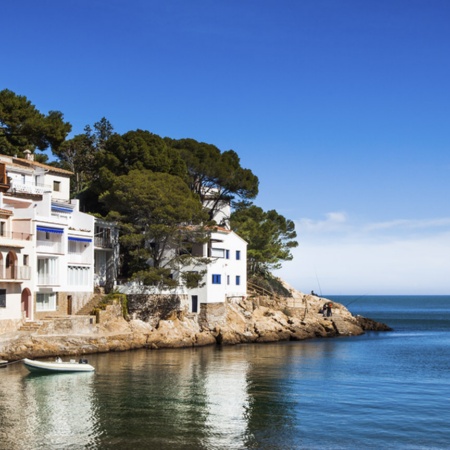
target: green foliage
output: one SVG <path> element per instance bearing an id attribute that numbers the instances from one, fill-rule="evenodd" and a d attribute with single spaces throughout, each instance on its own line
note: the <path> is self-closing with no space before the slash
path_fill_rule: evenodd
<path id="1" fill-rule="evenodd" d="M 145 270 L 139 271 L 133 274 L 133 280 L 140 282 L 143 286 L 155 286 L 161 289 L 170 288 L 174 288 L 178 286 L 177 281 L 172 279 L 171 274 L 171 270 L 168 268 L 154 267 L 150 267 Z"/>
<path id="2" fill-rule="evenodd" d="M 248 278 L 248 282 L 257 286 L 265 290 L 266 291 L 282 297 L 292 297 L 291 293 L 282 283 L 279 278 L 275 277 L 269 272 L 263 273 L 254 273 L 250 274 Z"/>
<path id="3" fill-rule="evenodd" d="M 98 168 L 105 169 L 116 176 L 128 174 L 132 170 L 150 170 L 184 177 L 186 172 L 186 167 L 178 154 L 170 149 L 162 138 L 148 131 L 140 130 L 130 131 L 122 135 L 115 134 L 108 139 L 103 150 L 100 151 L 96 159 L 96 164 Z"/>
<path id="4" fill-rule="evenodd" d="M 89 188 L 94 180 L 98 177 L 98 171 L 95 166 L 96 155 L 100 150 L 104 150 L 106 143 L 113 133 L 113 128 L 109 121 L 104 117 L 99 122 L 94 123 L 94 132 L 88 124 L 85 128 L 85 133 L 74 136 L 72 139 L 66 141 L 54 152 L 60 159 L 59 166 L 73 172 L 75 176 L 72 178 L 71 193 L 75 196 Z"/>
<path id="5" fill-rule="evenodd" d="M 209 217 L 211 220 L 224 202 L 229 202 L 236 196 L 242 199 L 254 199 L 258 193 L 258 178 L 248 169 L 241 168 L 239 156 L 232 149 L 222 153 L 215 145 L 198 142 L 192 139 L 173 140 L 165 137 L 166 142 L 173 148 L 178 150 L 187 167 L 189 178 L 190 189 L 200 197 L 202 204 L 207 205 Z"/>
<path id="6" fill-rule="evenodd" d="M 26 149 L 34 150 L 35 149 L 44 150 L 50 147 L 52 151 L 56 151 L 64 140 L 72 128 L 70 123 L 64 121 L 63 114 L 58 111 L 51 111 L 46 115 L 40 113 L 32 103 L 24 96 L 20 96 L 5 88 L 5 90 L 0 91 L 0 148 L 2 153 L 10 155 L 19 154 Z"/>
<path id="7" fill-rule="evenodd" d="M 265 212 L 259 207 L 243 202 L 237 204 L 235 210 L 231 216 L 231 226 L 233 230 L 248 242 L 247 254 L 248 270 L 251 273 L 266 272 L 281 267 L 281 261 L 287 261 L 292 260 L 291 249 L 297 246 L 295 227 L 294 222 L 285 218 L 274 210 Z"/>
<path id="8" fill-rule="evenodd" d="M 181 277 L 184 282 L 184 283 L 188 289 L 200 288 L 205 286 L 204 277 L 207 272 L 206 270 L 201 270 L 203 271 L 188 271 L 181 273 Z"/>
<path id="9" fill-rule="evenodd" d="M 96 307 L 92 309 L 90 315 L 97 315 L 97 323 L 98 319 L 99 311 L 105 310 L 107 306 L 114 304 L 114 302 L 119 302 L 122 308 L 122 314 L 125 319 L 128 317 L 128 300 L 126 295 L 116 292 L 111 292 L 102 298 L 102 302 L 98 303 Z"/>
<path id="10" fill-rule="evenodd" d="M 168 278 L 157 272 L 148 273 L 148 266 L 158 269 L 163 268 L 163 258 L 165 267 L 175 258 L 182 253 L 188 244 L 204 238 L 204 231 L 200 225 L 205 220 L 205 215 L 198 199 L 190 192 L 188 187 L 179 177 L 164 173 L 155 173 L 148 170 L 132 170 L 129 174 L 116 177 L 111 186 L 110 190 L 102 196 L 102 200 L 111 212 L 107 219 L 117 220 L 121 226 L 121 245 L 127 253 L 128 266 L 126 268 L 128 275 L 138 275 L 155 284 L 160 284 L 161 280 Z M 173 256 L 170 260 L 166 260 L 168 252 L 172 252 Z"/>

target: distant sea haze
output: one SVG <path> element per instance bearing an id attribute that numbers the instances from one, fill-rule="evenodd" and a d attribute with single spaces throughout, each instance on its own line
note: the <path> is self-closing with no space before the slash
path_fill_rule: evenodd
<path id="1" fill-rule="evenodd" d="M 432 449 L 449 448 L 448 421 L 450 390 L 450 296 L 365 296 L 355 301 L 356 296 L 327 296 L 334 301 L 349 305 L 350 311 L 389 324 L 395 331 L 366 334 L 362 336 L 279 343 L 150 351 L 144 350 L 87 356 L 96 369 L 95 374 L 31 376 L 20 363 L 9 366 L 0 372 L 0 449 L 62 449 L 66 448 L 115 449 L 157 448 L 162 449 Z"/>

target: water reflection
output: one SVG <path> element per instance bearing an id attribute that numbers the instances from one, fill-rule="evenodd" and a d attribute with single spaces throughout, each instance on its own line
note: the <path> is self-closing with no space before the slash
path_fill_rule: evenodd
<path id="1" fill-rule="evenodd" d="M 295 447 L 301 445 L 302 421 L 298 416 L 303 404 L 314 391 L 307 380 L 317 379 L 317 371 L 323 371 L 323 360 L 333 365 L 334 343 L 316 345 L 310 341 L 307 345 L 300 343 L 175 350 L 141 351 L 90 356 L 89 362 L 96 367 L 96 373 L 37 376 L 27 375 L 23 367 L 7 368 L 7 374 L 0 379 L 0 413 L 2 445 L 9 449 L 60 448 L 124 449 L 147 448 L 203 448 L 207 449 L 258 448 L 258 443 L 265 442 L 273 448 L 278 448 L 280 433 L 285 445 Z M 339 358 L 345 357 L 345 352 L 339 351 Z"/>
<path id="2" fill-rule="evenodd" d="M 1 448 L 15 449 L 54 448 L 76 448 L 89 446 L 96 433 L 96 415 L 93 401 L 93 373 L 73 374 L 43 375 L 39 376 L 29 374 L 25 375 L 24 369 L 15 368 L 15 370 L 8 370 L 7 376 L 2 376 L 0 380 L 0 396 Z"/>

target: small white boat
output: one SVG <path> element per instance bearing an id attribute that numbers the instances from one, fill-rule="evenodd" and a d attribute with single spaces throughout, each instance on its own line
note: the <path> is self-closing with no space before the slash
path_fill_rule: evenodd
<path id="1" fill-rule="evenodd" d="M 27 369 L 31 372 L 36 373 L 55 373 L 59 372 L 63 373 L 74 372 L 91 372 L 95 370 L 93 366 L 87 363 L 87 360 L 81 358 L 79 362 L 75 360 L 71 360 L 68 362 L 64 362 L 58 357 L 55 362 L 44 361 L 40 361 L 32 360 L 25 358 L 23 361 L 23 363 Z"/>

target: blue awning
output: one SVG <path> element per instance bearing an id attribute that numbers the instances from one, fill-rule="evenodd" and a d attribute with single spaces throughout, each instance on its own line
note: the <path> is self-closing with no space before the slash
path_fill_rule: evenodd
<path id="1" fill-rule="evenodd" d="M 51 206 L 51 210 L 57 212 L 72 213 L 73 211 L 72 209 L 65 207 L 53 205 Z"/>
<path id="2" fill-rule="evenodd" d="M 63 229 L 48 227 L 41 226 L 37 226 L 37 231 L 53 233 L 59 234 L 63 234 L 64 230 Z"/>
<path id="3" fill-rule="evenodd" d="M 86 242 L 92 242 L 92 239 L 86 238 L 75 237 L 69 236 L 68 239 L 69 241 Z"/>

